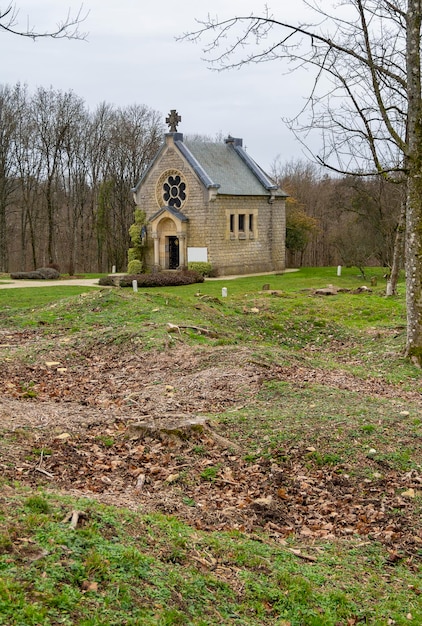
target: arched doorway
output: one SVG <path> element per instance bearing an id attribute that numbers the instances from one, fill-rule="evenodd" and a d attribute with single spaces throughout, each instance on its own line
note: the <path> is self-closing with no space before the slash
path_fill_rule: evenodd
<path id="1" fill-rule="evenodd" d="M 180 257 L 179 250 L 180 252 L 179 244 L 179 240 L 177 236 L 170 236 L 166 238 L 168 239 L 168 243 L 166 246 L 168 245 L 168 269 L 177 269 L 180 264 Z"/>
<path id="2" fill-rule="evenodd" d="M 154 242 L 154 265 L 164 269 L 175 269 L 185 266 L 187 255 L 187 218 L 180 213 L 175 211 L 170 207 L 163 207 L 151 220 L 151 235 Z"/>
<path id="3" fill-rule="evenodd" d="M 176 269 L 179 264 L 178 252 L 176 250 L 175 240 L 177 240 L 177 236 L 176 225 L 172 219 L 168 217 L 165 217 L 159 221 L 157 230 L 159 241 L 160 250 L 159 251 L 159 265 L 164 269 Z"/>

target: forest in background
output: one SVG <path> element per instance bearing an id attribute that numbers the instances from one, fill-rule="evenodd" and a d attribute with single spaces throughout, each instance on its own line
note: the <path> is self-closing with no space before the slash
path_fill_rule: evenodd
<path id="1" fill-rule="evenodd" d="M 162 139 L 163 125 L 159 113 L 143 105 L 132 105 L 120 109 L 103 102 L 91 113 L 82 99 L 73 93 L 39 87 L 32 95 L 21 83 L 13 87 L 0 86 L 0 272 L 19 271 L 53 264 L 59 266 L 62 272 L 107 271 L 115 264 L 119 270 L 125 269 L 129 244 L 128 230 L 133 220 L 133 202 L 131 190 L 157 151 Z"/>
<path id="2" fill-rule="evenodd" d="M 404 200 L 404 185 L 387 180 L 381 176 L 329 176 L 325 168 L 303 161 L 289 161 L 284 163 L 277 157 L 272 166 L 272 175 L 289 195 L 287 202 L 286 262 L 288 267 L 312 266 L 316 267 L 337 265 L 354 266 L 362 270 L 367 266 L 378 266 L 390 268 L 392 264 L 397 230 L 399 226 L 401 206 Z M 403 260 L 403 249 L 400 254 Z"/>
<path id="3" fill-rule="evenodd" d="M 109 272 L 114 265 L 118 271 L 126 271 L 128 249 L 130 245 L 129 228 L 133 221 L 133 202 L 131 190 L 147 167 L 160 146 L 164 129 L 160 113 L 138 103 L 120 109 L 104 102 L 91 112 L 82 99 L 72 92 L 41 88 L 30 94 L 26 86 L 19 84 L 0 86 L 0 272 L 21 271 L 48 265 L 58 266 L 64 273 Z M 370 265 L 390 266 L 400 211 L 402 186 L 377 177 L 330 176 L 325 171 L 309 162 L 289 160 L 289 154 L 275 159 L 271 173 L 290 196 L 287 205 L 287 267 L 339 265 L 363 267 Z"/>

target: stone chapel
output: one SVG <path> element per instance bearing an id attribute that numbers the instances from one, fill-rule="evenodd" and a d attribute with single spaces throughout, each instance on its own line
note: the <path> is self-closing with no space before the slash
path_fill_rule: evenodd
<path id="1" fill-rule="evenodd" d="M 215 276 L 279 271 L 285 268 L 285 194 L 256 163 L 243 148 L 242 139 L 229 137 L 224 142 L 185 141 L 182 133 L 176 131 L 181 118 L 173 109 L 166 120 L 171 130 L 165 134 L 163 144 L 147 170 L 133 189 L 135 204 L 146 213 L 147 223 L 144 232 L 145 260 L 147 269 L 175 269 L 187 266 L 190 261 L 210 262 Z"/>

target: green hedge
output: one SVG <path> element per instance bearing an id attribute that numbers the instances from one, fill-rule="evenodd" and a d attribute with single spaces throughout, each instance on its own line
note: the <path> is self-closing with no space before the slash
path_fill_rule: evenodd
<path id="1" fill-rule="evenodd" d="M 109 286 L 132 287 L 133 281 L 136 280 L 139 287 L 151 287 L 178 286 L 204 282 L 204 277 L 197 272 L 188 270 L 189 271 L 166 272 L 166 271 L 147 274 L 130 274 L 122 276 L 118 278 L 112 275 L 100 278 L 99 284 L 103 286 Z"/>
<path id="2" fill-rule="evenodd" d="M 188 265 L 188 270 L 196 271 L 197 272 L 203 276 L 210 276 L 212 272 L 212 266 L 210 263 L 206 262 L 189 262 Z"/>

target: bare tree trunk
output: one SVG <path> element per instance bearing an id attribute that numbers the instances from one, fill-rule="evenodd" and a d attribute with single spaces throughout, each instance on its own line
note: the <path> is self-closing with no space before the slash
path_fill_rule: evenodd
<path id="1" fill-rule="evenodd" d="M 422 367 L 422 248 L 421 244 L 422 232 L 422 182 L 420 178 L 420 167 L 416 170 L 412 167 L 409 178 L 408 191 L 405 246 L 406 256 L 406 275 L 407 331 L 406 353 L 416 365 Z"/>
<path id="2" fill-rule="evenodd" d="M 7 205 L 6 194 L 2 193 L 2 190 L 0 189 L 0 272 L 8 272 L 8 252 L 7 239 L 8 241 L 7 232 L 7 220 L 6 222 Z M 1 181 L 0 186 L 1 188 L 2 183 L 6 184 L 6 181 Z"/>
<path id="3" fill-rule="evenodd" d="M 401 262 L 403 255 L 403 246 L 405 229 L 406 207 L 406 201 L 404 200 L 402 204 L 395 238 L 391 271 L 386 283 L 386 296 L 389 297 L 397 294 L 397 286 Z"/>
<path id="4" fill-rule="evenodd" d="M 422 14 L 421 16 L 422 0 L 408 0 L 406 52 L 408 85 L 407 84 L 408 107 L 408 158 L 409 168 L 407 186 L 406 232 L 405 242 L 406 264 L 406 273 L 407 333 L 406 353 L 416 365 L 422 367 L 422 180 L 421 176 L 422 166 L 422 109 L 420 53 Z"/>

